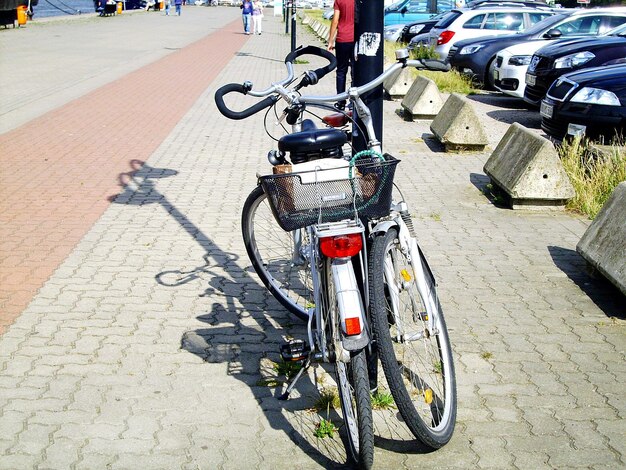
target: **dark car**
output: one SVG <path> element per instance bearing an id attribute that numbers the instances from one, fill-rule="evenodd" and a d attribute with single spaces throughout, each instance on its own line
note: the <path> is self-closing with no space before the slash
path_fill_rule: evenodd
<path id="1" fill-rule="evenodd" d="M 540 110 L 542 117 L 542 129 L 550 136 L 561 139 L 568 135 L 577 135 L 584 134 L 591 139 L 604 138 L 608 140 L 617 135 L 623 135 L 626 130 L 626 64 L 620 64 L 612 66 L 588 68 L 566 74 L 557 79 L 548 90 L 546 98 L 542 101 Z"/>
<path id="2" fill-rule="evenodd" d="M 557 41 L 538 50 L 532 57 L 526 75 L 526 87 L 524 93 L 524 101 L 537 107 L 545 96 L 548 89 L 556 79 L 568 72 L 583 68 L 594 67 L 619 63 L 626 63 L 626 24 L 607 35 L 596 38 L 589 38 Z"/>
<path id="3" fill-rule="evenodd" d="M 558 11 L 558 13 L 537 23 L 523 32 L 510 35 L 486 37 L 463 40 L 454 44 L 448 55 L 448 60 L 452 67 L 464 73 L 472 76 L 477 82 L 482 83 L 487 87 L 493 89 L 493 76 L 492 71 L 495 58 L 497 53 L 506 48 L 522 42 L 540 39 L 552 39 L 574 37 L 597 36 L 626 23 L 626 8 L 613 8 Z"/>
<path id="4" fill-rule="evenodd" d="M 442 13 L 431 18 L 423 20 L 413 22 L 406 24 L 399 35 L 398 42 L 409 43 L 414 36 L 425 33 L 431 30 L 434 25 L 446 14 Z"/>

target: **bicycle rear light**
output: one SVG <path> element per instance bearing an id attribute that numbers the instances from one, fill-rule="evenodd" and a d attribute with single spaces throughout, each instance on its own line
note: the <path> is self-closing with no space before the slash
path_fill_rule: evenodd
<path id="1" fill-rule="evenodd" d="M 455 34 L 455 32 L 447 30 L 442 32 L 439 36 L 437 40 L 437 45 L 442 45 L 448 43 L 452 38 Z"/>
<path id="2" fill-rule="evenodd" d="M 347 317 L 345 320 L 345 325 L 344 329 L 346 335 L 351 336 L 360 334 L 362 330 L 360 321 L 360 317 Z"/>
<path id="3" fill-rule="evenodd" d="M 346 258 L 354 256 L 360 252 L 362 248 L 362 238 L 360 233 L 349 234 L 336 236 L 326 237 L 320 239 L 320 247 L 323 254 L 329 258 Z"/>

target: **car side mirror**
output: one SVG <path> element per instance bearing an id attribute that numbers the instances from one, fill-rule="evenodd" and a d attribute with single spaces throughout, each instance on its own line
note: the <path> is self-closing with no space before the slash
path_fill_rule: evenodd
<path id="1" fill-rule="evenodd" d="M 408 9 L 406 6 L 404 7 L 400 10 L 400 13 L 404 15 L 408 10 Z"/>
<path id="2" fill-rule="evenodd" d="M 551 29 L 544 33 L 543 37 L 547 39 L 554 39 L 558 38 L 562 36 L 562 32 L 560 30 L 556 29 Z"/>

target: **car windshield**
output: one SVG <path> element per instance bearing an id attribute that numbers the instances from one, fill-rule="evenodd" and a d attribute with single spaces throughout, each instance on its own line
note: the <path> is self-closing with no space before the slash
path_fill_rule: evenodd
<path id="1" fill-rule="evenodd" d="M 565 14 L 555 14 L 557 15 L 550 16 L 537 23 L 523 31 L 522 33 L 530 35 L 539 34 L 544 32 L 552 26 L 566 18 L 571 15 Z"/>
<path id="2" fill-rule="evenodd" d="M 392 4 L 386 8 L 385 9 L 386 12 L 396 11 L 399 10 L 402 5 L 405 4 L 405 0 L 401 0 Z"/>
<path id="3" fill-rule="evenodd" d="M 619 26 L 611 31 L 609 31 L 611 32 L 607 35 L 614 36 L 626 37 L 626 24 Z"/>

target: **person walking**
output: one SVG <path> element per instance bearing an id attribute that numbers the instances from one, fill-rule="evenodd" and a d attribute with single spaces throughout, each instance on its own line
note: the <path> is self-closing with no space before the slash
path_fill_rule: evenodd
<path id="1" fill-rule="evenodd" d="M 329 33 L 327 50 L 334 51 L 337 59 L 336 80 L 336 89 L 337 93 L 343 93 L 346 89 L 346 80 L 348 68 L 350 69 L 351 82 L 354 82 L 354 21 L 355 5 L 354 0 L 334 0 L 334 11 Z M 345 108 L 345 101 L 337 104 L 340 109 Z"/>
<path id="2" fill-rule="evenodd" d="M 165 12 L 166 16 L 169 16 L 170 12 L 171 2 L 171 0 L 165 0 Z"/>
<path id="3" fill-rule="evenodd" d="M 252 14 L 253 26 L 253 30 L 254 34 L 262 35 L 262 31 L 263 5 L 261 0 L 253 0 L 253 9 Z"/>
<path id="4" fill-rule="evenodd" d="M 242 15 L 244 31 L 244 34 L 249 35 L 251 27 L 251 18 L 253 10 L 253 5 L 251 0 L 244 0 L 240 6 L 242 10 Z"/>
<path id="5" fill-rule="evenodd" d="M 174 0 L 175 7 L 176 13 L 179 17 L 181 15 L 182 3 L 183 0 Z"/>

